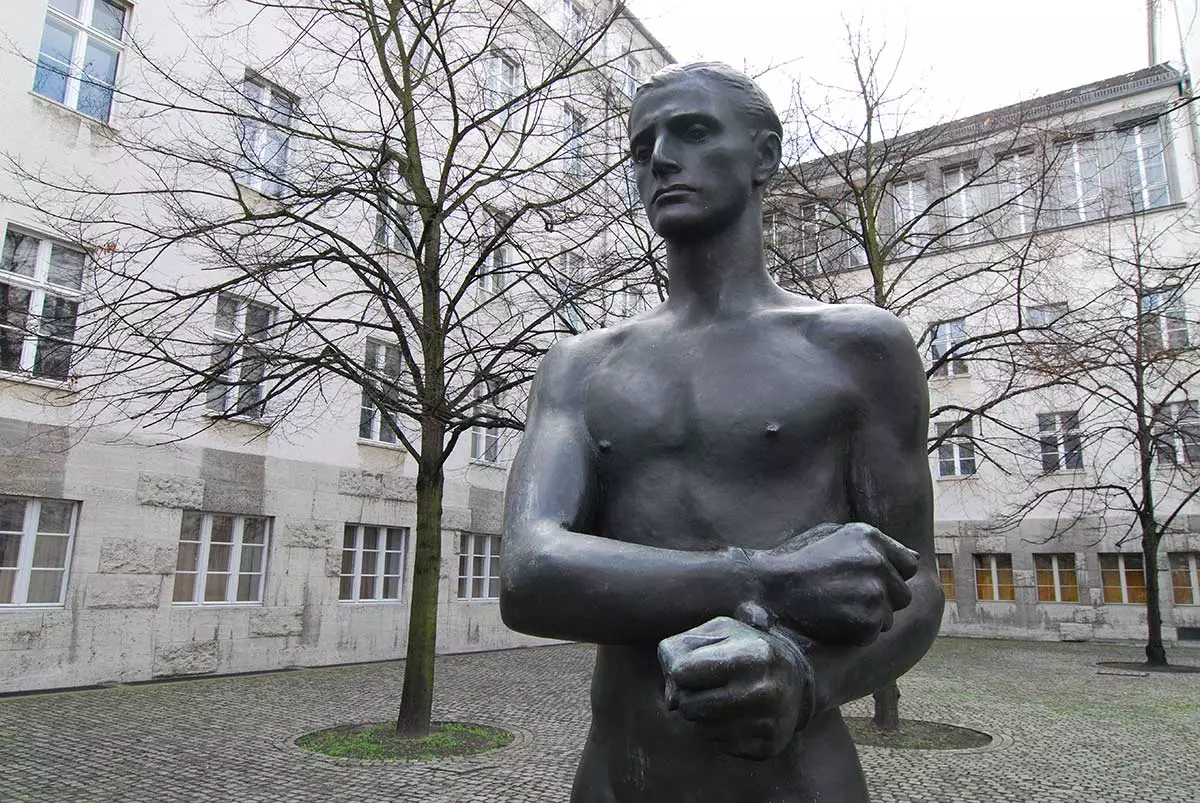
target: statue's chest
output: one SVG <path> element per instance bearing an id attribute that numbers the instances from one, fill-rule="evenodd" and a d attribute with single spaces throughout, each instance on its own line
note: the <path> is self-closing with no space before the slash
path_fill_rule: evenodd
<path id="1" fill-rule="evenodd" d="M 820 445 L 844 432 L 856 412 L 846 376 L 828 356 L 805 342 L 758 342 L 727 338 L 687 344 L 665 343 L 639 348 L 627 346 L 610 355 L 588 381 L 585 398 L 586 419 L 590 434 L 601 451 L 629 459 L 653 458 L 669 452 L 688 452 L 707 459 L 729 457 L 754 459 Z"/>

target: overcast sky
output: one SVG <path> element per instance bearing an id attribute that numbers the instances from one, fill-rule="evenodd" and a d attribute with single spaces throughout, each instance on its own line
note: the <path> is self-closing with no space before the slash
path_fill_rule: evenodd
<path id="1" fill-rule="evenodd" d="M 900 63 L 899 81 L 903 86 L 919 88 L 930 107 L 930 122 L 983 111 L 1147 66 L 1146 0 L 760 0 L 630 0 L 630 7 L 680 62 L 713 58 L 753 72 L 786 62 L 793 62 L 762 81 L 778 106 L 786 108 L 791 75 L 844 84 L 844 20 L 869 32 L 875 42 L 884 42 Z"/>

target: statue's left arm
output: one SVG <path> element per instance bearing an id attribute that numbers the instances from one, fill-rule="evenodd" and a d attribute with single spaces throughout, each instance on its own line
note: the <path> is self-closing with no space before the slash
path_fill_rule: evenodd
<path id="1" fill-rule="evenodd" d="M 928 420 L 928 393 L 923 363 L 904 325 L 890 314 L 874 309 L 863 309 L 864 324 L 846 346 L 846 358 L 856 364 L 860 394 L 860 420 L 854 430 L 847 476 L 852 521 L 866 522 L 919 554 L 919 570 L 908 582 L 912 595 L 912 603 L 895 613 L 894 625 L 867 646 L 845 647 L 808 642 L 800 644 L 811 666 L 815 691 L 815 714 L 868 694 L 904 674 L 930 648 L 940 625 L 944 601 L 934 556 L 932 487 L 927 454 Z"/>

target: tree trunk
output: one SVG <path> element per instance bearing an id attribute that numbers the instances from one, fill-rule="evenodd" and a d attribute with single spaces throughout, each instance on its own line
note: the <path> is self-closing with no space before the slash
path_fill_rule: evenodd
<path id="1" fill-rule="evenodd" d="M 873 693 L 874 705 L 874 711 L 873 724 L 875 728 L 885 731 L 897 731 L 900 726 L 900 719 L 899 706 L 900 692 L 896 681 L 892 681 L 885 686 L 878 689 Z"/>
<path id="2" fill-rule="evenodd" d="M 422 447 L 416 483 L 417 495 L 417 519 L 413 577 L 403 688 L 396 728 L 397 737 L 418 737 L 428 735 L 432 712 L 439 584 L 441 564 L 441 528 L 444 475 L 442 464 L 443 427 L 437 420 L 422 421 Z"/>
<path id="3" fill-rule="evenodd" d="M 1151 528 L 1149 532 L 1143 531 L 1142 544 L 1145 578 L 1148 637 L 1145 649 L 1148 665 L 1165 667 L 1168 663 L 1162 636 L 1162 624 L 1161 605 L 1159 593 L 1158 562 L 1158 536 L 1155 528 Z"/>

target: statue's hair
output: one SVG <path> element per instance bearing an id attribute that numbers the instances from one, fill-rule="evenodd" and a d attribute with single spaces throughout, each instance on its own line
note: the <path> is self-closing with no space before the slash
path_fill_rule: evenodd
<path id="1" fill-rule="evenodd" d="M 753 129 L 772 131 L 782 138 L 783 132 L 780 120 L 767 94 L 750 77 L 722 62 L 695 62 L 682 65 L 668 65 L 652 75 L 636 89 L 635 96 L 646 90 L 663 87 L 688 76 L 698 76 L 717 84 L 729 92 Z"/>

